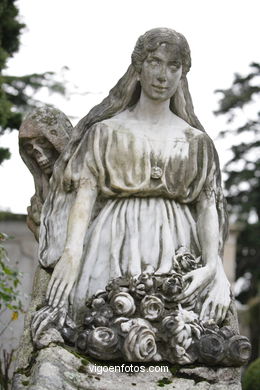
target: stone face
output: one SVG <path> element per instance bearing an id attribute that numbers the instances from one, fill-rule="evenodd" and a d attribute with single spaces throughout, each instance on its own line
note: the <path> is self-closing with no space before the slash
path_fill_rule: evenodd
<path id="1" fill-rule="evenodd" d="M 64 113 L 59 110 L 49 106 L 45 106 L 34 110 L 28 114 L 22 123 L 19 132 L 19 149 L 21 157 L 33 176 L 35 187 L 35 193 L 31 199 L 31 203 L 27 210 L 28 214 L 27 221 L 28 226 L 35 236 L 38 242 L 41 210 L 49 188 L 49 180 L 52 174 L 55 162 L 69 140 L 73 128 L 69 120 Z"/>
<path id="2" fill-rule="evenodd" d="M 38 354 L 29 376 L 22 375 L 17 373 L 14 378 L 13 385 L 13 390 L 81 390 L 122 390 L 123 388 L 127 390 L 133 389 L 142 390 L 157 390 L 161 387 L 178 390 L 226 390 L 227 388 L 231 390 L 240 390 L 239 377 L 239 369 L 229 368 L 211 368 L 203 367 L 183 368 L 175 366 L 161 365 L 161 372 L 152 372 L 149 366 L 130 364 L 124 364 L 124 373 L 122 367 L 123 362 L 119 362 L 109 365 L 101 365 L 97 362 L 90 362 L 83 357 L 76 356 L 60 346 L 53 346 L 41 350 Z M 159 369 L 160 366 L 151 366 L 154 371 Z"/>

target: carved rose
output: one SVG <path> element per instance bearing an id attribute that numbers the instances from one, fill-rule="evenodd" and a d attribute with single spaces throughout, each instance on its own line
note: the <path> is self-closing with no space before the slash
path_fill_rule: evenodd
<path id="1" fill-rule="evenodd" d="M 147 321 L 141 318 L 133 318 L 133 319 L 126 321 L 122 321 L 120 326 L 121 326 L 122 333 L 123 332 L 128 334 L 131 329 L 131 328 L 137 325 L 140 327 L 142 326 L 147 328 L 152 329 L 152 328 L 151 324 Z"/>
<path id="2" fill-rule="evenodd" d="M 164 305 L 162 301 L 157 297 L 152 295 L 148 295 L 141 301 L 140 308 L 141 312 L 145 319 L 147 319 L 151 321 L 153 321 L 157 320 L 161 318 L 164 312 Z"/>
<path id="3" fill-rule="evenodd" d="M 233 329 L 229 326 L 225 326 L 221 328 L 220 327 L 219 334 L 226 339 L 230 339 L 231 337 L 235 335 L 234 330 L 235 329 Z"/>
<path id="4" fill-rule="evenodd" d="M 176 327 L 178 327 L 178 323 L 175 316 L 168 316 L 164 318 L 162 322 L 162 326 L 166 333 L 166 335 L 170 335 L 171 334 L 175 331 Z"/>
<path id="5" fill-rule="evenodd" d="M 102 306 L 99 310 L 99 314 L 103 316 L 108 319 L 114 318 L 113 317 L 113 311 L 111 307 L 107 305 Z"/>
<path id="6" fill-rule="evenodd" d="M 105 306 L 105 300 L 101 297 L 102 298 L 97 298 L 93 299 L 92 303 L 92 307 L 93 309 L 97 309 L 103 306 L 104 304 Z"/>
<path id="7" fill-rule="evenodd" d="M 118 336 L 112 329 L 105 327 L 97 327 L 96 329 L 92 330 L 89 334 L 87 342 L 87 352 L 92 356 L 97 358 L 108 359 L 112 359 L 120 356 L 121 354 L 119 350 Z"/>
<path id="8" fill-rule="evenodd" d="M 94 325 L 98 327 L 107 326 L 109 325 L 109 322 L 107 318 L 101 315 L 96 315 L 94 318 Z"/>
<path id="9" fill-rule="evenodd" d="M 79 334 L 76 341 L 76 345 L 79 350 L 83 352 L 86 352 L 87 345 L 88 343 L 88 339 L 89 331 L 85 331 L 80 333 Z"/>
<path id="10" fill-rule="evenodd" d="M 230 340 L 228 346 L 228 357 L 230 361 L 233 365 L 234 364 L 238 366 L 246 364 L 250 357 L 251 353 L 251 346 L 249 341 L 246 337 L 238 335 L 234 335 Z"/>
<path id="11" fill-rule="evenodd" d="M 146 289 L 145 284 L 142 283 L 138 280 L 132 279 L 130 283 L 130 290 L 132 294 L 138 298 L 142 299 L 145 294 L 146 296 Z"/>
<path id="12" fill-rule="evenodd" d="M 213 319 L 208 320 L 203 322 L 204 333 L 209 334 L 215 334 L 219 333 L 219 327 Z M 219 334 L 223 336 L 221 333 Z"/>
<path id="13" fill-rule="evenodd" d="M 148 362 L 155 359 L 159 360 L 160 358 L 158 355 L 156 358 L 157 352 L 157 348 L 153 331 L 145 326 L 141 326 L 137 324 L 131 328 L 125 340 L 123 347 L 123 352 L 125 357 L 128 361 L 139 362 Z"/>
<path id="14" fill-rule="evenodd" d="M 151 289 L 154 285 L 154 283 L 153 276 L 149 273 L 143 273 L 139 276 L 138 280 L 145 285 L 146 289 L 147 290 Z"/>
<path id="15" fill-rule="evenodd" d="M 182 275 L 178 273 L 174 273 L 170 276 L 172 277 L 166 278 L 163 282 L 162 287 L 162 291 L 167 301 L 171 301 L 175 299 L 181 292 L 183 289 L 183 282 Z"/>
<path id="16" fill-rule="evenodd" d="M 179 310 L 178 308 L 177 316 L 178 320 L 181 320 L 185 322 L 186 323 L 192 323 L 197 320 L 198 320 L 198 314 L 197 314 L 191 310 L 186 310 L 181 307 L 181 305 L 179 305 Z"/>
<path id="17" fill-rule="evenodd" d="M 119 292 L 123 290 L 128 290 L 129 282 L 130 281 L 126 278 L 122 277 L 119 277 L 112 280 L 107 284 L 106 289 L 107 291 L 111 293 L 112 292 Z"/>
<path id="18" fill-rule="evenodd" d="M 117 315 L 123 315 L 130 316 L 134 313 L 136 309 L 133 297 L 129 294 L 125 292 L 121 292 L 114 295 L 113 295 L 110 303 L 114 311 Z"/>
<path id="19" fill-rule="evenodd" d="M 204 363 L 216 363 L 220 362 L 223 358 L 225 354 L 225 343 L 223 337 L 217 334 L 206 334 L 200 338 L 198 345 L 198 350 L 200 358 L 200 360 Z"/>
<path id="20" fill-rule="evenodd" d="M 197 259 L 190 253 L 188 249 L 184 247 L 180 247 L 177 251 L 175 256 L 174 259 L 174 268 L 177 272 L 181 272 L 185 273 L 195 269 L 198 267 L 198 260 L 200 259 Z"/>
<path id="21" fill-rule="evenodd" d="M 176 313 L 175 315 L 168 316 L 164 318 L 162 322 L 162 326 L 164 331 L 167 336 L 167 342 L 171 350 L 171 354 L 175 359 L 174 361 L 180 364 L 187 364 L 193 362 L 196 358 L 196 356 L 193 356 L 188 353 L 188 350 L 192 343 L 192 329 L 191 324 L 185 323 L 183 319 L 190 319 L 180 315 Z"/>

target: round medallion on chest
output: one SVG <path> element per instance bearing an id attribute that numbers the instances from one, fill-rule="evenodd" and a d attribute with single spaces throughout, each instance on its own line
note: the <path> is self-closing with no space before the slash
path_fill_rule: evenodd
<path id="1" fill-rule="evenodd" d="M 153 166 L 151 169 L 151 178 L 154 179 L 160 179 L 162 176 L 163 172 L 161 168 L 157 166 Z"/>

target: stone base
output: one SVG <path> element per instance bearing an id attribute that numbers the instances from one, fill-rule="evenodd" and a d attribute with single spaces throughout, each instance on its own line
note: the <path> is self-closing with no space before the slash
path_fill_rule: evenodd
<path id="1" fill-rule="evenodd" d="M 240 368 L 224 367 L 213 368 L 202 366 L 194 366 L 190 367 L 176 366 L 172 366 L 167 364 L 153 365 L 147 365 L 116 362 L 107 364 L 93 361 L 89 361 L 85 358 L 75 354 L 62 346 L 53 345 L 39 351 L 30 369 L 22 370 L 18 371 L 14 376 L 12 390 L 123 390 L 128 390 L 132 389 L 141 390 L 158 390 L 161 386 L 166 389 L 185 390 L 241 390 L 240 379 Z"/>

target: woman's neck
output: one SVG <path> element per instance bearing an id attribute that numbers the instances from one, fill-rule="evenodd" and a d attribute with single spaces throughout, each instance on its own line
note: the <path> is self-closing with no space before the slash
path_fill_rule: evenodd
<path id="1" fill-rule="evenodd" d="M 165 101 L 161 102 L 160 101 L 151 99 L 142 92 L 140 98 L 134 110 L 134 114 L 136 119 L 140 121 L 144 121 L 153 125 L 155 125 L 163 121 L 167 121 L 172 115 L 169 107 L 170 101 L 169 99 Z"/>

